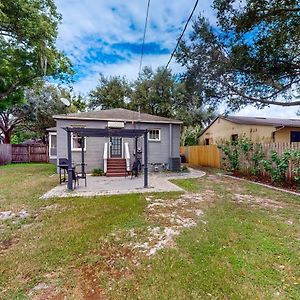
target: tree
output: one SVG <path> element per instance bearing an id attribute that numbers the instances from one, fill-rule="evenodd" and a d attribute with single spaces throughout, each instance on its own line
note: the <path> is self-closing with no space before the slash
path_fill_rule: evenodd
<path id="1" fill-rule="evenodd" d="M 193 128 L 196 125 L 200 125 L 201 129 L 202 128 L 209 124 L 216 116 L 216 112 L 214 108 L 205 106 L 202 102 L 198 94 L 196 89 L 185 80 L 180 82 L 176 83 L 176 97 L 174 97 L 174 114 L 176 118 L 183 121 L 185 126 Z"/>
<path id="2" fill-rule="evenodd" d="M 126 77 L 114 76 L 106 77 L 100 73 L 100 78 L 97 87 L 89 93 L 89 105 L 88 105 L 90 109 L 104 109 L 121 108 L 125 108 L 131 92 L 129 84 L 125 78 Z"/>
<path id="3" fill-rule="evenodd" d="M 68 98 L 72 104 L 73 103 L 71 95 L 69 91 L 63 88 L 43 82 L 38 82 L 35 86 L 30 89 L 25 91 L 25 97 L 22 103 L 18 101 L 15 103 L 0 102 L 0 128 L 4 137 L 4 143 L 10 143 L 12 135 L 17 135 L 19 143 L 22 138 L 26 138 L 31 137 L 40 138 L 46 141 L 47 135 L 46 129 L 56 125 L 52 115 L 68 113 L 71 110 L 76 112 L 79 110 L 74 108 L 73 104 L 69 107 L 67 107 L 62 103 L 61 98 Z"/>
<path id="4" fill-rule="evenodd" d="M 15 94 L 20 96 L 25 88 L 31 87 L 37 78 L 46 77 L 51 77 L 61 80 L 68 80 L 70 74 L 72 74 L 70 61 L 64 55 L 56 49 L 57 27 L 62 17 L 57 12 L 56 7 L 53 0 L 6 0 L 0 2 L 0 102 L 6 101 L 11 102 L 10 97 Z"/>
<path id="5" fill-rule="evenodd" d="M 10 140 L 12 132 L 13 132 L 18 124 L 22 122 L 23 118 L 25 117 L 23 113 L 19 110 L 20 107 L 25 101 L 24 97 L 23 92 L 19 91 L 11 94 L 7 97 L 6 101 L 0 102 L 0 129 L 2 133 L 2 141 L 5 143 L 9 144 L 11 140 Z"/>
<path id="6" fill-rule="evenodd" d="M 167 117 L 172 117 L 174 114 L 174 106 L 173 108 L 175 93 L 175 79 L 172 74 L 170 70 L 166 70 L 162 67 L 158 68 L 155 72 L 149 67 L 145 67 L 141 73 L 138 78 L 133 84 L 133 92 L 130 104 L 130 108 L 136 110 L 140 108 L 142 112 L 150 113 L 150 114 L 162 116 Z"/>
<path id="7" fill-rule="evenodd" d="M 227 103 L 229 109 L 238 109 L 246 105 L 251 104 L 259 108 L 273 104 L 275 105 L 288 106 L 299 105 L 300 101 L 294 98 L 295 90 L 299 90 L 300 74 L 300 2 L 295 0 L 248 0 L 244 1 L 232 0 L 214 0 L 213 5 L 217 15 L 217 27 L 211 26 L 207 19 L 200 15 L 194 24 L 190 41 L 181 43 L 180 49 L 177 54 L 177 59 L 187 70 L 185 75 L 191 84 L 195 85 L 203 102 L 215 106 L 223 102 Z"/>

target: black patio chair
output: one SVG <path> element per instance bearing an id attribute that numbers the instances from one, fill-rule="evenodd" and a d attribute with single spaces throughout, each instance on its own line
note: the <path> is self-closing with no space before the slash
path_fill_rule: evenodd
<path id="1" fill-rule="evenodd" d="M 87 187 L 87 178 L 85 170 L 84 172 L 82 172 L 82 168 L 81 171 L 80 172 L 76 172 L 76 178 L 78 187 L 79 185 L 79 181 L 80 179 L 84 179 L 85 181 L 85 187 Z M 82 167 L 82 164 L 78 164 L 75 166 L 80 166 Z M 84 164 L 85 167 L 88 164 Z"/>
<path id="2" fill-rule="evenodd" d="M 131 179 L 134 177 L 132 176 L 137 177 L 138 177 L 138 175 L 141 169 L 141 164 L 139 160 L 135 160 L 132 166 L 131 171 Z"/>

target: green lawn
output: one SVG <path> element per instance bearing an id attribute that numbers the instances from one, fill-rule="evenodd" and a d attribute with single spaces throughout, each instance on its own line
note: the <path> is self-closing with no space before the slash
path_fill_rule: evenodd
<path id="1" fill-rule="evenodd" d="M 200 179 L 178 180 L 173 181 L 188 191 L 194 193 L 204 200 L 198 204 L 205 213 L 196 226 L 184 230 L 176 239 L 176 244 L 163 249 L 150 258 L 139 252 L 134 251 L 128 246 L 133 239 L 145 241 L 148 226 L 164 226 L 160 219 L 154 218 L 147 208 L 148 195 L 137 194 L 86 198 L 65 198 L 46 200 L 40 200 L 39 196 L 57 183 L 57 176 L 52 176 L 55 168 L 50 165 L 29 164 L 0 167 L 0 211 L 11 210 L 17 214 L 23 208 L 31 215 L 25 219 L 15 218 L 0 222 L 0 299 L 46 299 L 44 295 L 58 299 L 153 299 L 300 299 L 300 206 L 299 197 L 277 192 L 251 184 L 211 174 Z M 150 195 L 154 199 L 171 204 L 181 197 L 181 193 L 164 193 Z M 47 286 L 42 289 L 32 289 L 42 283 Z M 129 236 L 133 229 L 138 234 L 133 238 Z"/>

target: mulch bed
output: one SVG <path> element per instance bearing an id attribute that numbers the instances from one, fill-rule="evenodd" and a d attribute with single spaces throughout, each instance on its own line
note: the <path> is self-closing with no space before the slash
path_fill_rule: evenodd
<path id="1" fill-rule="evenodd" d="M 256 182 L 283 189 L 299 193 L 300 192 L 300 188 L 295 182 L 289 181 L 291 182 L 276 183 L 271 180 L 271 178 L 267 177 L 257 176 L 250 174 L 233 173 L 229 174 L 228 172 L 227 176 L 228 175 L 244 179 L 251 181 Z"/>

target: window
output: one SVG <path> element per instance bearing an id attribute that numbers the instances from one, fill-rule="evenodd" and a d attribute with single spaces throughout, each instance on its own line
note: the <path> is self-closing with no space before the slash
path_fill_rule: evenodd
<path id="1" fill-rule="evenodd" d="M 150 131 L 149 129 L 148 136 L 149 141 L 160 141 L 160 129 L 151 129 Z"/>
<path id="2" fill-rule="evenodd" d="M 205 145 L 209 145 L 209 138 L 206 138 L 205 141 Z"/>
<path id="3" fill-rule="evenodd" d="M 57 154 L 57 136 L 56 132 L 50 132 L 49 135 L 49 156 L 52 160 L 52 158 L 56 158 Z"/>
<path id="4" fill-rule="evenodd" d="M 80 151 L 82 147 L 82 143 L 84 143 L 84 152 L 86 149 L 86 138 L 84 138 L 80 137 L 77 133 L 72 133 L 72 150 L 75 151 Z"/>
<path id="5" fill-rule="evenodd" d="M 290 142 L 300 142 L 300 131 L 291 131 Z"/>

